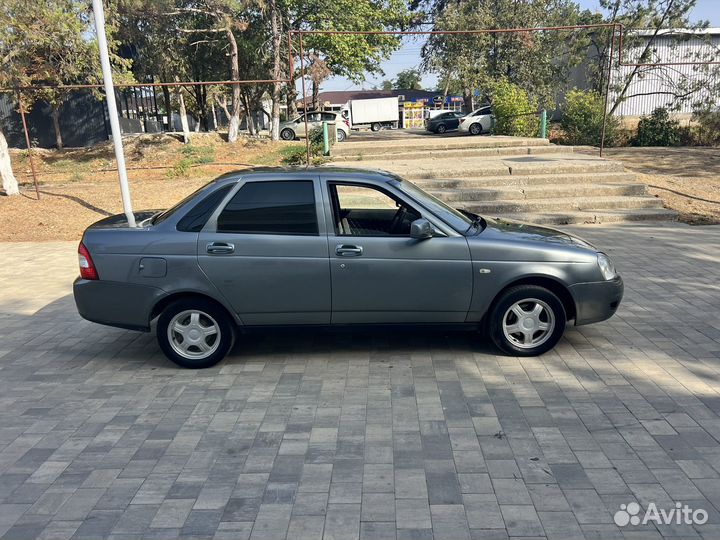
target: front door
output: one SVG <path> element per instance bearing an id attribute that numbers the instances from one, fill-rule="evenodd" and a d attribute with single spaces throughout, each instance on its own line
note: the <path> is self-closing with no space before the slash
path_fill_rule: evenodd
<path id="1" fill-rule="evenodd" d="M 222 211 L 207 224 L 199 236 L 198 259 L 202 269 L 240 316 L 244 324 L 251 325 L 278 324 L 326 324 L 330 322 L 330 277 L 327 241 L 325 234 L 324 215 L 316 201 L 322 200 L 317 179 L 298 179 L 277 181 L 252 180 L 242 184 Z"/>
<path id="2" fill-rule="evenodd" d="M 332 224 L 328 224 L 328 241 L 332 282 L 332 323 L 365 323 L 464 322 L 470 305 L 472 290 L 472 272 L 469 250 L 466 239 L 460 235 L 447 235 L 439 233 L 433 238 L 422 240 L 410 238 L 410 223 L 421 217 L 428 217 L 387 188 L 368 184 L 324 180 L 324 189 L 331 206 Z"/>

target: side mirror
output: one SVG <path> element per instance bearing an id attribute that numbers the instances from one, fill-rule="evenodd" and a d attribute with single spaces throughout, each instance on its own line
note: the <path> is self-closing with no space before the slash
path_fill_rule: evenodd
<path id="1" fill-rule="evenodd" d="M 411 222 L 410 233 L 411 238 L 418 239 L 428 239 L 433 237 L 434 233 L 434 229 L 430 222 L 427 219 L 421 218 Z"/>

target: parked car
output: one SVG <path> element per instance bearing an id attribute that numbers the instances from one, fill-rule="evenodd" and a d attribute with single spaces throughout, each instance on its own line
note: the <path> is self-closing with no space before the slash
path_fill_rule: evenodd
<path id="1" fill-rule="evenodd" d="M 468 132 L 472 135 L 479 135 L 483 133 L 490 133 L 493 126 L 493 118 L 491 106 L 484 106 L 475 110 L 460 121 L 459 128 L 459 132 Z"/>
<path id="2" fill-rule="evenodd" d="M 467 329 L 484 328 L 492 341 L 507 355 L 535 356 L 554 348 L 570 319 L 576 326 L 604 320 L 615 314 L 623 294 L 623 283 L 609 257 L 579 238 L 556 230 L 490 218 L 454 209 L 409 182 L 389 173 L 341 168 L 265 169 L 239 171 L 223 175 L 164 212 L 136 212 L 137 227 L 129 228 L 124 214 L 108 217 L 87 228 L 78 247 L 80 276 L 74 283 L 74 296 L 80 316 L 98 323 L 145 332 L 155 327 L 160 346 L 169 359 L 183 367 L 202 368 L 214 365 L 230 351 L 239 329 L 261 325 L 295 325 L 428 323 L 455 324 Z"/>
<path id="3" fill-rule="evenodd" d="M 425 127 L 427 131 L 441 134 L 447 132 L 445 131 L 457 130 L 461 119 L 464 115 L 464 113 L 457 111 L 450 111 L 432 117 L 425 120 Z"/>
<path id="4" fill-rule="evenodd" d="M 335 122 L 338 142 L 344 141 L 350 135 L 350 127 L 349 123 L 340 113 L 328 111 L 308 112 L 308 129 L 311 130 L 316 127 L 321 127 L 323 122 Z M 305 119 L 304 114 L 302 114 L 291 121 L 287 121 L 280 124 L 280 137 L 284 140 L 293 140 L 297 138 L 301 138 L 305 136 Z"/>

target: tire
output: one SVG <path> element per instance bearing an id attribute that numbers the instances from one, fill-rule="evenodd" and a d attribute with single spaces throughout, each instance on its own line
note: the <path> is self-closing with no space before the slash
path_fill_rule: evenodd
<path id="1" fill-rule="evenodd" d="M 295 138 L 295 134 L 293 130 L 289 128 L 286 128 L 281 131 L 280 136 L 282 139 L 287 141 L 296 139 Z"/>
<path id="2" fill-rule="evenodd" d="M 235 337 L 235 325 L 225 310 L 209 300 L 193 298 L 189 299 L 180 299 L 168 305 L 160 315 L 157 325 L 157 337 L 160 347 L 168 358 L 181 367 L 193 369 L 201 369 L 213 366 L 222 360 L 233 346 Z M 193 332 L 185 337 L 181 331 L 173 330 L 178 327 L 189 326 L 184 332 Z M 201 330 L 214 328 L 215 332 L 202 337 Z M 193 344 L 182 346 L 188 340 L 197 341 L 198 345 Z"/>
<path id="3" fill-rule="evenodd" d="M 550 350 L 558 343 L 564 332 L 566 324 L 566 312 L 560 299 L 548 289 L 533 285 L 519 285 L 506 290 L 495 300 L 488 313 L 486 323 L 489 336 L 498 348 L 505 353 L 514 356 L 538 356 Z M 517 307 L 528 315 L 522 321 L 517 313 Z M 539 316 L 532 311 L 540 306 Z"/>
<path id="4" fill-rule="evenodd" d="M 444 134 L 447 130 L 447 128 L 444 124 L 440 124 L 436 129 L 436 133 L 440 134 Z"/>
<path id="5" fill-rule="evenodd" d="M 469 133 L 472 135 L 479 135 L 482 133 L 483 129 L 482 130 L 482 125 L 478 123 L 473 123 L 469 128 Z"/>
<path id="6" fill-rule="evenodd" d="M 371 131 L 376 132 L 381 130 L 381 124 L 377 122 L 371 124 Z"/>
<path id="7" fill-rule="evenodd" d="M 345 133 L 342 129 L 338 129 L 337 132 L 337 140 L 338 142 L 342 142 L 345 141 L 346 137 L 347 137 Z"/>

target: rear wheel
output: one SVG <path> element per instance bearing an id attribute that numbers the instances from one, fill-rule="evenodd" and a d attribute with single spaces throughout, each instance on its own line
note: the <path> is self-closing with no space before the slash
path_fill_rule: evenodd
<path id="1" fill-rule="evenodd" d="M 374 132 L 380 131 L 381 127 L 382 127 L 380 123 L 378 122 L 376 122 L 371 124 L 371 130 Z"/>
<path id="2" fill-rule="evenodd" d="M 506 290 L 495 301 L 488 314 L 487 324 L 489 334 L 494 343 L 504 352 L 516 356 L 536 356 L 551 350 L 558 342 L 563 335 L 566 323 L 566 314 L 563 304 L 557 296 L 547 289 L 533 285 L 520 285 Z"/>
<path id="3" fill-rule="evenodd" d="M 295 139 L 295 134 L 293 130 L 289 128 L 286 128 L 281 131 L 280 135 L 283 140 L 291 140 Z"/>
<path id="4" fill-rule="evenodd" d="M 235 330 L 234 324 L 222 308 L 210 301 L 201 299 L 180 299 L 167 306 L 158 319 L 157 330 L 157 337 L 160 347 L 168 358 L 182 367 L 196 369 L 211 367 L 224 358 L 234 344 Z"/>
<path id="5" fill-rule="evenodd" d="M 474 123 L 469 127 L 469 131 L 471 135 L 478 135 L 482 133 L 482 126 L 478 123 Z"/>
<path id="6" fill-rule="evenodd" d="M 436 132 L 440 134 L 442 134 L 446 132 L 447 131 L 447 127 L 443 124 L 441 124 L 436 128 Z"/>

